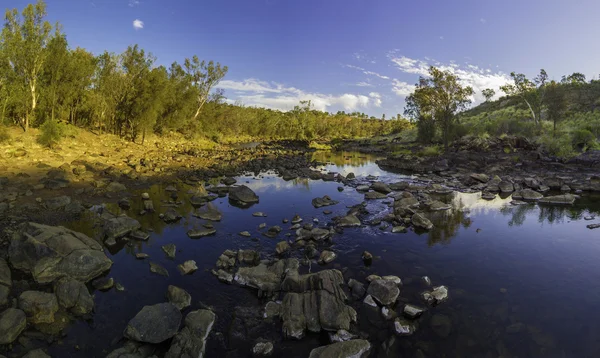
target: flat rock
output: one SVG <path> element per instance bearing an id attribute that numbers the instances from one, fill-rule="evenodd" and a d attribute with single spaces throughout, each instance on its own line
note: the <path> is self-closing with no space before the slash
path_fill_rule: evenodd
<path id="1" fill-rule="evenodd" d="M 578 197 L 576 195 L 568 194 L 561 194 L 563 195 L 548 196 L 544 197 L 539 200 L 540 203 L 552 204 L 565 205 L 572 205 Z"/>
<path id="2" fill-rule="evenodd" d="M 432 291 L 422 293 L 422 297 L 423 297 L 425 301 L 432 305 L 436 305 L 445 301 L 448 299 L 448 288 L 445 286 L 437 286 L 439 287 L 434 287 Z"/>
<path id="3" fill-rule="evenodd" d="M 132 232 L 132 231 L 140 229 L 141 225 L 138 221 L 128 216 L 123 215 L 106 220 L 103 226 L 105 240 L 115 240 L 125 236 Z"/>
<path id="4" fill-rule="evenodd" d="M 371 185 L 371 189 L 377 192 L 384 194 L 388 194 L 392 192 L 392 189 L 386 184 L 382 182 L 376 182 Z"/>
<path id="5" fill-rule="evenodd" d="M 365 193 L 364 197 L 365 199 L 366 200 L 372 200 L 383 199 L 387 198 L 387 195 L 381 193 L 376 191 L 372 191 Z"/>
<path id="6" fill-rule="evenodd" d="M 361 225 L 361 221 L 354 215 L 348 215 L 339 219 L 338 223 L 336 224 L 340 227 L 354 227 L 359 226 Z"/>
<path id="7" fill-rule="evenodd" d="M 204 220 L 215 221 L 221 221 L 222 217 L 222 213 L 211 203 L 208 203 L 208 204 L 196 210 L 193 215 L 199 218 Z"/>
<path id="8" fill-rule="evenodd" d="M 161 248 L 168 258 L 173 259 L 175 258 L 176 254 L 176 245 L 174 244 L 169 244 L 161 246 Z"/>
<path id="9" fill-rule="evenodd" d="M 326 195 L 321 198 L 315 198 L 312 200 L 312 204 L 315 208 L 319 208 L 321 207 L 334 205 L 338 204 L 338 201 L 334 200 L 333 200 L 327 195 Z"/>
<path id="10" fill-rule="evenodd" d="M 56 210 L 64 208 L 66 206 L 71 203 L 71 197 L 67 196 L 57 196 L 59 197 L 50 198 L 45 200 L 44 203 L 44 207 L 49 210 Z"/>
<path id="11" fill-rule="evenodd" d="M 189 238 L 195 239 L 207 236 L 213 235 L 216 233 L 216 229 L 212 228 L 201 228 L 199 229 L 193 229 L 188 231 L 187 234 Z"/>
<path id="12" fill-rule="evenodd" d="M 9 261 L 14 268 L 31 274 L 37 283 L 49 283 L 66 276 L 86 283 L 111 268 L 112 262 L 104 253 L 101 245 L 96 241 L 83 234 L 61 227 L 48 226 L 34 223 L 25 223 L 13 234 L 9 249 Z"/>
<path id="13" fill-rule="evenodd" d="M 334 252 L 326 250 L 323 250 L 319 258 L 319 263 L 324 264 L 326 264 L 332 262 L 337 256 Z"/>
<path id="14" fill-rule="evenodd" d="M 324 346 L 313 349 L 310 353 L 309 358 L 363 358 L 367 356 L 371 348 L 371 344 L 366 340 L 349 340 L 351 341 L 339 342 Z"/>
<path id="15" fill-rule="evenodd" d="M 169 302 L 176 306 L 179 310 L 183 310 L 191 305 L 191 296 L 188 292 L 183 289 L 173 285 L 169 285 L 167 291 L 167 298 Z"/>
<path id="16" fill-rule="evenodd" d="M 269 293 L 277 292 L 281 290 L 282 277 L 285 272 L 287 272 L 287 276 L 292 275 L 297 275 L 299 264 L 298 259 L 284 259 L 269 265 L 265 263 L 261 263 L 253 267 L 240 267 L 234 277 L 235 282 L 241 285 L 256 288 L 262 292 Z"/>
<path id="17" fill-rule="evenodd" d="M 434 227 L 430 220 L 426 218 L 426 217 L 419 213 L 415 213 L 411 218 L 411 221 L 414 226 L 425 230 L 430 230 Z"/>
<path id="18" fill-rule="evenodd" d="M 72 279 L 64 278 L 58 281 L 54 290 L 59 304 L 62 308 L 66 309 L 76 315 L 84 315 L 92 312 L 94 305 L 94 301 L 85 284 L 79 281 L 74 280 Z"/>
<path id="19" fill-rule="evenodd" d="M 25 312 L 19 309 L 12 308 L 8 308 L 0 314 L 0 345 L 9 344 L 15 341 L 17 338 L 25 328 L 27 323 L 26 320 L 26 316 Z"/>
<path id="20" fill-rule="evenodd" d="M 179 328 L 182 316 L 178 308 L 170 303 L 161 303 L 144 307 L 128 324 L 124 332 L 124 336 L 129 339 L 140 342 L 156 344 L 160 343 L 174 336 L 177 332 Z"/>
<path id="21" fill-rule="evenodd" d="M 150 270 L 151 272 L 162 276 L 169 277 L 169 273 L 168 272 L 165 268 L 158 264 L 153 262 L 150 262 Z"/>
<path id="22" fill-rule="evenodd" d="M 371 282 L 366 292 L 370 295 L 382 305 L 390 305 L 395 302 L 400 292 L 398 286 L 394 281 L 390 280 L 380 279 L 382 280 L 375 280 Z"/>
<path id="23" fill-rule="evenodd" d="M 182 275 L 185 275 L 190 274 L 198 270 L 198 268 L 195 261 L 193 260 L 188 260 L 183 263 L 184 264 L 180 264 L 179 263 L 178 268 Z"/>
<path id="24" fill-rule="evenodd" d="M 259 202 L 259 198 L 251 189 L 244 185 L 234 186 L 229 189 L 229 200 L 242 204 L 253 204 Z"/>
<path id="25" fill-rule="evenodd" d="M 198 310 L 189 313 L 185 318 L 184 323 L 184 327 L 173 339 L 169 351 L 166 353 L 165 358 L 196 357 L 204 357 L 206 340 L 214 324 L 216 317 L 212 311 L 206 310 Z"/>

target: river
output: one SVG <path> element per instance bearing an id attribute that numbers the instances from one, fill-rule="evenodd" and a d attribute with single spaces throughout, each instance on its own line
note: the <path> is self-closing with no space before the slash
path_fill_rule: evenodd
<path id="1" fill-rule="evenodd" d="M 394 335 L 388 327 L 374 325 L 361 318 L 360 302 L 353 303 L 360 317 L 354 331 L 361 332 L 373 345 L 372 356 L 481 357 L 600 357 L 600 321 L 594 317 L 600 310 L 600 242 L 597 231 L 587 229 L 586 216 L 598 216 L 600 205 L 593 197 L 584 197 L 571 206 L 510 205 L 511 197 L 485 201 L 476 193 L 453 193 L 440 198 L 453 207 L 430 217 L 436 228 L 426 233 L 391 233 L 389 227 L 371 226 L 344 229 L 343 233 L 334 235 L 330 249 L 338 254 L 337 259 L 326 265 L 311 264 L 311 271 L 334 268 L 342 270 L 346 279 L 350 277 L 363 282 L 369 274 L 398 275 L 403 281 L 400 296 L 402 301 L 425 306 L 419 296 L 426 288 L 421 277 L 428 276 L 434 286 L 445 285 L 449 290 L 449 300 L 429 310 L 419 319 L 415 335 L 396 339 L 393 347 L 384 354 L 380 346 Z M 61 344 L 50 347 L 50 355 L 58 357 L 102 357 L 122 345 L 123 331 L 128 322 L 143 306 L 164 302 L 168 284 L 178 286 L 192 294 L 192 306 L 182 313 L 210 306 L 218 317 L 207 342 L 206 357 L 250 357 L 255 340 L 262 337 L 274 341 L 275 356 L 307 357 L 311 349 L 328 343 L 327 334 L 308 334 L 302 341 L 283 340 L 280 322 L 255 324 L 234 320 L 237 307 L 250 307 L 260 312 L 266 302 L 257 297 L 256 290 L 222 283 L 211 272 L 223 250 L 251 249 L 260 251 L 262 258 L 273 258 L 276 243 L 286 238 L 290 225 L 281 222 L 298 214 L 307 222 L 324 227 L 335 215 L 344 215 L 350 206 L 363 202 L 363 194 L 350 187 L 338 192 L 339 183 L 298 179 L 287 182 L 268 172 L 256 177 L 251 175 L 235 178 L 259 194 L 260 202 L 246 210 L 230 205 L 226 197 L 211 202 L 223 215 L 222 221 L 213 223 L 217 235 L 192 240 L 185 234 L 189 229 L 200 227 L 207 222 L 192 216 L 193 209 L 186 197 L 187 184 L 177 184 L 183 205 L 176 209 L 184 218 L 176 224 L 166 224 L 155 215 L 136 215 L 142 208 L 140 200 L 132 200 L 133 206 L 127 214 L 138 219 L 152 235 L 147 242 L 131 242 L 109 252 L 114 264 L 108 275 L 125 287 L 124 291 L 95 292 L 95 312 L 92 320 L 75 322 L 65 329 Z M 418 179 L 410 176 L 383 171 L 373 162 L 376 158 L 356 153 L 321 153 L 314 154 L 316 160 L 329 163 L 322 169 L 345 174 L 355 172 L 358 181 L 367 182 L 366 175 L 373 175 L 386 182 Z M 368 201 L 367 208 L 371 214 L 364 222 L 384 216 L 390 211 L 389 200 Z M 147 260 L 136 260 L 135 253 L 147 253 L 152 261 L 165 267 L 170 275 L 165 277 L 150 273 Z M 148 191 L 158 212 L 169 195 L 160 185 Z M 282 226 L 283 232 L 275 239 L 264 236 L 258 226 L 262 223 Z M 195 260 L 199 269 L 192 275 L 180 276 L 176 266 L 187 260 Z M 339 201 L 337 205 L 316 209 L 310 204 L 312 199 L 324 195 Z M 67 226 L 93 236 L 95 229 L 85 219 Z M 168 259 L 160 246 L 171 243 L 178 247 L 175 259 Z M 365 249 L 376 257 L 369 267 L 360 258 Z M 251 239 L 238 235 L 240 231 L 250 231 Z M 258 211 L 265 213 L 267 217 L 252 217 Z M 163 352 L 169 347 L 166 343 L 158 349 Z M 333 211 L 330 215 L 323 214 L 324 208 Z"/>

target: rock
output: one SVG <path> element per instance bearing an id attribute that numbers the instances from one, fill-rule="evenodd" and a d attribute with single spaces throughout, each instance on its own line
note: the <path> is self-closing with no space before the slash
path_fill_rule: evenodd
<path id="1" fill-rule="evenodd" d="M 235 282 L 241 285 L 255 288 L 267 294 L 280 291 L 281 289 L 281 283 L 284 275 L 287 271 L 286 277 L 297 275 L 299 264 L 298 259 L 284 259 L 276 262 L 271 265 L 267 265 L 266 263 L 261 263 L 256 266 L 250 267 L 240 267 L 234 277 Z"/>
<path id="2" fill-rule="evenodd" d="M 166 211 L 166 212 L 162 214 L 162 220 L 166 223 L 174 223 L 179 221 L 182 217 L 179 213 L 172 208 L 171 208 Z"/>
<path id="3" fill-rule="evenodd" d="M 576 195 L 568 194 L 563 194 L 561 195 L 549 196 L 541 198 L 539 201 L 541 203 L 551 204 L 568 205 L 572 205 L 578 197 Z"/>
<path id="4" fill-rule="evenodd" d="M 54 294 L 37 291 L 24 291 L 19 297 L 19 308 L 26 313 L 28 322 L 35 323 L 54 323 L 54 315 L 58 310 L 58 304 L 56 296 Z"/>
<path id="5" fill-rule="evenodd" d="M 174 244 L 168 244 L 166 245 L 160 246 L 167 256 L 168 258 L 173 259 L 175 258 L 176 254 L 176 245 Z"/>
<path id="6" fill-rule="evenodd" d="M 544 178 L 543 180 L 543 184 L 553 190 L 560 190 L 563 184 L 563 180 L 560 178 L 555 177 L 553 178 Z"/>
<path id="7" fill-rule="evenodd" d="M 372 200 L 383 199 L 387 198 L 387 195 L 375 191 L 366 192 L 364 196 L 365 200 Z"/>
<path id="8" fill-rule="evenodd" d="M 431 221 L 421 214 L 417 213 L 416 213 L 411 217 L 411 221 L 414 226 L 425 230 L 431 230 L 433 227 L 433 223 L 432 225 Z"/>
<path id="9" fill-rule="evenodd" d="M 275 250 L 278 255 L 280 255 L 288 251 L 289 251 L 290 247 L 289 243 L 286 241 L 282 241 L 278 243 L 277 244 Z"/>
<path id="10" fill-rule="evenodd" d="M 251 236 L 250 232 L 246 231 L 243 231 L 239 233 L 240 236 L 247 237 L 251 237 Z"/>
<path id="11" fill-rule="evenodd" d="M 145 192 L 141 194 L 142 201 L 143 200 L 150 200 L 150 196 L 149 193 Z"/>
<path id="12" fill-rule="evenodd" d="M 139 230 L 134 230 L 127 236 L 130 237 L 132 239 L 142 241 L 146 241 L 149 239 L 150 235 L 147 233 L 143 231 Z"/>
<path id="13" fill-rule="evenodd" d="M 12 277 L 10 269 L 5 259 L 1 258 L 0 259 L 0 284 L 4 285 L 9 287 L 12 286 Z"/>
<path id="14" fill-rule="evenodd" d="M 260 255 L 257 251 L 253 250 L 238 250 L 237 258 L 240 263 L 243 263 L 251 265 L 257 265 L 260 261 Z"/>
<path id="15" fill-rule="evenodd" d="M 291 223 L 293 224 L 297 224 L 303 221 L 303 219 L 297 214 L 292 218 Z"/>
<path id="16" fill-rule="evenodd" d="M 355 179 L 356 177 L 354 173 L 352 172 L 351 172 L 346 175 L 346 179 L 351 180 Z"/>
<path id="17" fill-rule="evenodd" d="M 586 226 L 588 229 L 593 229 L 600 228 L 600 224 L 590 224 Z"/>
<path id="18" fill-rule="evenodd" d="M 400 286 L 402 285 L 402 281 L 398 276 L 390 275 L 385 275 L 387 276 L 383 276 L 382 279 L 385 280 L 393 282 L 395 285 Z"/>
<path id="19" fill-rule="evenodd" d="M 305 240 L 321 241 L 328 238 L 333 234 L 329 230 L 318 228 L 309 229 L 301 228 L 296 231 L 297 236 L 296 241 Z"/>
<path id="20" fill-rule="evenodd" d="M 406 317 L 413 319 L 417 318 L 426 310 L 424 309 L 410 304 L 406 304 L 404 307 L 403 312 Z"/>
<path id="21" fill-rule="evenodd" d="M 448 290 L 446 286 L 440 286 L 438 287 L 434 287 L 432 291 L 430 292 L 424 292 L 423 295 L 422 295 L 425 301 L 432 305 L 436 305 L 443 302 L 447 300 L 448 296 Z"/>
<path id="22" fill-rule="evenodd" d="M 267 215 L 265 213 L 261 212 L 254 212 L 252 215 L 252 216 L 257 217 L 266 217 Z"/>
<path id="23" fill-rule="evenodd" d="M 349 287 L 351 291 L 352 296 L 357 300 L 359 300 L 363 298 L 366 292 L 366 290 L 363 283 L 353 279 L 349 279 L 348 284 Z"/>
<path id="24" fill-rule="evenodd" d="M 472 173 L 470 176 L 471 178 L 476 180 L 482 183 L 487 183 L 489 180 L 489 176 L 485 174 Z"/>
<path id="25" fill-rule="evenodd" d="M 207 236 L 213 235 L 216 233 L 216 229 L 212 228 L 201 228 L 199 229 L 193 229 L 188 231 L 187 234 L 191 239 L 195 239 Z"/>
<path id="26" fill-rule="evenodd" d="M 66 276 L 81 281 L 86 282 L 108 270 L 113 262 L 105 255 L 101 246 L 94 240 L 83 234 L 61 227 L 48 226 L 34 223 L 25 223 L 13 234 L 9 249 L 9 261 L 14 268 L 31 274 L 37 283 L 49 283 Z"/>
<path id="27" fill-rule="evenodd" d="M 0 306 L 4 306 L 4 305 L 8 304 L 8 298 L 11 290 L 9 287 L 2 285 L 0 285 Z"/>
<path id="28" fill-rule="evenodd" d="M 523 189 L 523 190 L 513 193 L 512 198 L 517 200 L 530 201 L 537 201 L 543 198 L 543 195 L 531 189 Z"/>
<path id="29" fill-rule="evenodd" d="M 191 305 L 191 295 L 185 290 L 175 286 L 169 284 L 167 292 L 167 300 L 180 310 L 183 310 Z"/>
<path id="30" fill-rule="evenodd" d="M 259 202 L 259 198 L 251 189 L 244 185 L 237 186 L 229 188 L 229 200 L 236 202 L 243 205 L 253 204 Z"/>
<path id="31" fill-rule="evenodd" d="M 367 340 L 349 340 L 351 341 L 339 342 L 316 348 L 311 351 L 309 358 L 358 358 L 367 357 L 372 345 Z"/>
<path id="32" fill-rule="evenodd" d="M 564 184 L 563 184 L 560 189 L 561 192 L 567 192 L 571 191 L 571 189 L 568 185 Z"/>
<path id="33" fill-rule="evenodd" d="M 49 210 L 58 210 L 63 208 L 67 205 L 71 203 L 71 197 L 67 196 L 57 196 L 59 197 L 50 198 L 44 201 L 44 207 Z"/>
<path id="34" fill-rule="evenodd" d="M 92 286 L 96 289 L 101 291 L 105 291 L 108 290 L 114 286 L 114 279 L 112 278 L 102 277 L 92 281 Z"/>
<path id="35" fill-rule="evenodd" d="M 138 260 L 144 259 L 149 257 L 149 255 L 145 253 L 136 253 L 136 259 L 140 259 Z"/>
<path id="36" fill-rule="evenodd" d="M 371 295 L 367 295 L 363 301 L 363 303 L 371 307 L 378 307 L 377 303 L 375 301 Z"/>
<path id="37" fill-rule="evenodd" d="M 452 206 L 450 205 L 437 200 L 435 200 L 426 204 L 427 210 L 430 211 L 439 211 L 448 210 L 452 208 Z"/>
<path id="38" fill-rule="evenodd" d="M 154 351 L 155 353 L 156 349 L 153 345 L 147 344 L 142 344 L 137 342 L 131 341 L 126 341 L 123 347 L 115 349 L 115 350 L 108 354 L 107 358 L 155 358 Z"/>
<path id="39" fill-rule="evenodd" d="M 392 189 L 386 184 L 382 182 L 376 182 L 371 185 L 371 189 L 377 192 L 384 194 L 388 194 L 392 192 Z"/>
<path id="40" fill-rule="evenodd" d="M 129 339 L 140 342 L 156 344 L 160 343 L 174 336 L 177 332 L 179 328 L 182 316 L 178 308 L 170 303 L 162 303 L 153 305 L 144 306 L 140 312 L 129 322 L 124 332 L 124 336 Z"/>
<path id="41" fill-rule="evenodd" d="M 150 270 L 151 272 L 162 276 L 169 277 L 169 273 L 168 272 L 165 268 L 158 264 L 153 262 L 150 262 L 149 264 L 150 266 Z"/>
<path id="42" fill-rule="evenodd" d="M 327 195 L 326 195 L 321 198 L 315 198 L 312 200 L 312 204 L 315 208 L 319 208 L 321 207 L 334 205 L 338 204 L 338 201 L 333 200 Z"/>
<path id="43" fill-rule="evenodd" d="M 364 250 L 361 256 L 361 260 L 362 259 L 364 264 L 368 266 L 371 265 L 373 259 L 373 255 L 369 252 Z"/>
<path id="44" fill-rule="evenodd" d="M 57 282 L 54 291 L 56 295 L 59 305 L 63 308 L 68 310 L 74 314 L 79 316 L 91 313 L 94 307 L 94 301 L 87 288 L 84 283 L 68 278 L 63 278 Z"/>
<path id="45" fill-rule="evenodd" d="M 195 261 L 193 260 L 188 260 L 183 263 L 178 265 L 178 268 L 182 275 L 186 275 L 194 272 L 199 269 L 198 268 Z"/>
<path id="46" fill-rule="evenodd" d="M 221 180 L 221 183 L 225 185 L 230 186 L 236 183 L 237 182 L 236 179 L 235 179 L 231 177 L 228 177 Z"/>
<path id="47" fill-rule="evenodd" d="M 345 330 L 339 330 L 336 332 L 329 332 L 329 334 L 330 342 L 334 343 L 336 342 L 340 342 L 349 341 L 354 339 L 358 337 L 357 336 Z"/>
<path id="48" fill-rule="evenodd" d="M 489 192 L 484 192 L 481 194 L 481 198 L 485 200 L 493 200 L 495 199 L 497 195 L 493 193 Z"/>
<path id="49" fill-rule="evenodd" d="M 382 280 L 375 280 L 371 282 L 366 292 L 373 297 L 377 301 L 381 304 L 386 306 L 393 304 L 396 300 L 400 292 L 397 286 L 393 281 L 381 279 Z"/>
<path id="50" fill-rule="evenodd" d="M 342 227 L 352 227 L 359 226 L 361 225 L 361 221 L 354 215 L 348 215 L 339 219 L 338 223 L 337 221 L 337 226 Z"/>
<path id="51" fill-rule="evenodd" d="M 394 226 L 391 231 L 393 233 L 406 233 L 407 231 L 406 227 L 402 226 Z"/>
<path id="52" fill-rule="evenodd" d="M 326 250 L 323 250 L 319 258 L 319 263 L 322 264 L 326 264 L 332 262 L 337 256 L 334 252 Z"/>
<path id="53" fill-rule="evenodd" d="M 356 188 L 357 191 L 361 192 L 365 192 L 370 190 L 370 186 L 366 185 L 358 185 Z"/>
<path id="54" fill-rule="evenodd" d="M 103 227 L 105 238 L 107 240 L 115 240 L 125 236 L 132 232 L 132 231 L 140 229 L 141 225 L 138 221 L 132 218 L 123 215 L 106 220 Z"/>
<path id="55" fill-rule="evenodd" d="M 423 276 L 422 279 L 423 283 L 428 286 L 431 286 L 431 279 L 427 276 Z"/>
<path id="56" fill-rule="evenodd" d="M 254 357 L 267 357 L 272 355 L 274 348 L 272 343 L 270 342 L 259 342 L 253 347 L 252 352 Z"/>
<path id="57" fill-rule="evenodd" d="M 150 200 L 144 200 L 143 202 L 143 206 L 145 211 L 151 213 L 155 211 L 154 205 L 152 201 Z"/>
<path id="58" fill-rule="evenodd" d="M 21 310 L 13 308 L 8 308 L 0 314 L 0 345 L 9 344 L 15 341 L 17 338 L 25 328 L 27 323 L 26 320 L 26 314 Z"/>
<path id="59" fill-rule="evenodd" d="M 452 324 L 450 319 L 448 316 L 440 314 L 434 314 L 431 319 L 430 324 L 432 329 L 439 337 L 444 338 L 448 337 L 452 330 Z"/>
<path id="60" fill-rule="evenodd" d="M 38 349 L 32 350 L 30 351 L 21 358 L 51 358 L 51 356 L 47 354 L 46 353 L 43 349 L 39 348 Z"/>
<path id="61" fill-rule="evenodd" d="M 406 320 L 401 318 L 396 318 L 394 321 L 394 331 L 397 335 L 402 336 L 407 336 L 411 335 L 415 332 L 415 328 L 413 324 Z"/>
<path id="62" fill-rule="evenodd" d="M 200 358 L 204 356 L 206 340 L 214 324 L 216 317 L 212 311 L 206 310 L 198 310 L 189 313 L 185 318 L 184 323 L 184 327 L 173 339 L 169 351 L 166 353 L 165 358 L 196 357 Z"/>
<path id="63" fill-rule="evenodd" d="M 271 318 L 280 316 L 281 312 L 281 303 L 276 302 L 272 301 L 270 301 L 266 304 L 264 314 L 264 318 Z"/>
<path id="64" fill-rule="evenodd" d="M 207 205 L 201 208 L 197 209 L 193 215 L 199 218 L 204 220 L 215 221 L 221 221 L 222 217 L 222 213 L 218 211 L 218 209 L 212 203 L 208 203 Z"/>
<path id="65" fill-rule="evenodd" d="M 381 276 L 372 274 L 373 275 L 370 275 L 366 277 L 366 281 L 370 283 L 371 282 L 375 281 L 376 280 L 381 280 L 382 278 Z"/>
<path id="66" fill-rule="evenodd" d="M 509 193 L 514 191 L 514 188 L 513 183 L 505 181 L 501 181 L 498 185 L 500 192 L 505 193 Z"/>
<path id="67" fill-rule="evenodd" d="M 119 192 L 127 190 L 126 186 L 120 183 L 116 182 L 110 182 L 105 188 L 106 191 L 109 192 Z"/>

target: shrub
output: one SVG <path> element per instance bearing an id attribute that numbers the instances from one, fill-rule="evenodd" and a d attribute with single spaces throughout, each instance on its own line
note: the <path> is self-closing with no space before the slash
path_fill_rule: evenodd
<path id="1" fill-rule="evenodd" d="M 428 147 L 424 147 L 419 153 L 420 156 L 427 156 L 431 157 L 435 156 L 439 156 L 441 153 L 442 152 L 440 147 L 438 146 L 426 146 Z"/>
<path id="2" fill-rule="evenodd" d="M 423 118 L 417 122 L 417 138 L 419 142 L 424 143 L 431 143 L 435 140 L 436 134 L 436 130 L 435 121 L 431 119 Z"/>
<path id="3" fill-rule="evenodd" d="M 567 134 L 563 133 L 557 137 L 550 135 L 545 135 L 540 138 L 540 142 L 545 151 L 549 154 L 558 158 L 567 159 L 571 158 L 577 154 L 573 149 L 571 136 Z"/>
<path id="4" fill-rule="evenodd" d="M 4 125 L 0 124 L 0 144 L 9 142 L 11 139 L 11 137 L 9 133 L 7 128 Z"/>
<path id="5" fill-rule="evenodd" d="M 38 138 L 38 142 L 42 145 L 51 148 L 57 145 L 67 134 L 67 130 L 64 124 L 56 122 L 57 121 L 48 120 L 40 126 L 41 133 Z"/>
<path id="6" fill-rule="evenodd" d="M 573 131 L 571 135 L 572 139 L 572 145 L 580 149 L 583 148 L 596 148 L 596 138 L 593 133 L 586 129 L 579 129 Z"/>

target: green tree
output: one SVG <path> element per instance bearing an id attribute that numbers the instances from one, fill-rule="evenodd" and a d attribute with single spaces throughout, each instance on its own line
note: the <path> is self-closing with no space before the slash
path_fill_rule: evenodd
<path id="1" fill-rule="evenodd" d="M 193 85 L 197 90 L 197 108 L 193 119 L 195 120 L 199 115 L 202 108 L 208 99 L 211 91 L 226 74 L 228 70 L 228 66 L 221 66 L 221 64 L 217 62 L 216 64 L 212 61 L 207 62 L 199 60 L 197 56 L 194 55 L 191 60 L 189 59 L 185 59 L 184 66 L 192 81 Z"/>
<path id="2" fill-rule="evenodd" d="M 419 121 L 424 120 L 425 122 L 432 120 L 440 127 L 442 131 L 444 147 L 448 149 L 449 142 L 452 128 L 454 124 L 456 114 L 465 109 L 471 101 L 471 97 L 474 93 L 473 89 L 469 86 L 463 87 L 458 77 L 450 71 L 442 71 L 433 66 L 429 67 L 429 77 L 420 77 L 414 92 L 407 97 L 406 102 L 405 114 L 410 117 Z"/>
<path id="3" fill-rule="evenodd" d="M 548 119 L 553 123 L 553 133 L 556 137 L 556 130 L 557 124 L 563 117 L 567 107 L 567 104 L 565 94 L 565 87 L 554 81 L 550 81 L 547 85 L 546 91 Z"/>
<path id="4" fill-rule="evenodd" d="M 5 24 L 2 34 L 2 46 L 7 52 L 8 59 L 21 85 L 28 89 L 30 106 L 24 118 L 19 121 L 23 128 L 27 132 L 30 123 L 34 118 L 36 109 L 39 99 L 38 81 L 47 55 L 46 47 L 50 38 L 52 27 L 50 23 L 44 20 L 46 13 L 46 5 L 43 0 L 39 0 L 34 4 L 30 4 L 25 8 L 20 17 L 17 9 L 6 10 Z"/>
<path id="5" fill-rule="evenodd" d="M 485 98 L 485 101 L 488 102 L 493 98 L 496 93 L 495 90 L 494 90 L 490 88 L 487 88 L 482 90 L 482 94 Z"/>
<path id="6" fill-rule="evenodd" d="M 544 102 L 545 88 L 548 76 L 545 70 L 541 69 L 539 75 L 535 77 L 533 81 L 530 80 L 523 74 L 512 72 L 510 75 L 514 83 L 502 86 L 500 90 L 504 91 L 507 95 L 512 95 L 517 96 L 523 100 L 528 107 L 531 113 L 533 121 L 537 124 L 541 124 L 541 113 Z"/>

